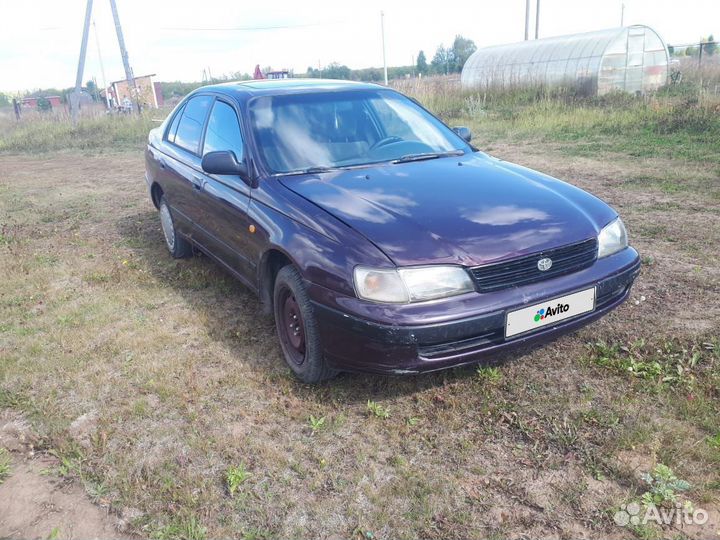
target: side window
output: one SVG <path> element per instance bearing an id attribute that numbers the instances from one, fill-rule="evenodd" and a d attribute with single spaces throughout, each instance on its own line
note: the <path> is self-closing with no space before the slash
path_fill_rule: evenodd
<path id="1" fill-rule="evenodd" d="M 240 129 L 238 119 L 234 110 L 230 105 L 221 101 L 216 101 L 211 112 L 208 122 L 204 145 L 203 154 L 214 151 L 229 150 L 234 152 L 237 160 L 240 161 L 243 159 L 243 143 Z"/>
<path id="2" fill-rule="evenodd" d="M 166 139 L 170 142 L 175 142 L 175 137 L 178 125 L 181 117 L 183 113 L 185 107 L 183 105 L 176 114 L 172 121 L 171 125 L 168 129 Z"/>
<path id="3" fill-rule="evenodd" d="M 199 149 L 203 126 L 213 98 L 209 96 L 197 96 L 189 100 L 186 105 L 176 131 L 174 143 L 179 146 L 193 153 L 197 153 Z"/>

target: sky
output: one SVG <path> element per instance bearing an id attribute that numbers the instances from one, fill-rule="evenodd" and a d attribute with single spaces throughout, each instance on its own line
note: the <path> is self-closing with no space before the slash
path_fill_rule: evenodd
<path id="1" fill-rule="evenodd" d="M 336 62 L 355 68 L 383 66 L 381 10 L 384 14 L 387 65 L 409 65 L 423 49 L 429 62 L 439 44 L 449 45 L 458 33 L 473 40 L 480 47 L 523 40 L 525 0 L 460 0 L 437 2 L 394 0 L 303 0 L 272 0 L 268 1 L 210 0 L 184 2 L 180 0 L 116 0 L 134 75 L 157 74 L 157 80 L 199 81 L 207 68 L 214 77 L 235 72 L 253 72 L 255 65 L 294 69 L 299 72 Z M 74 86 L 86 0 L 0 0 L 0 91 L 11 92 L 52 87 L 62 88 Z M 720 0 L 541 0 L 540 38 L 620 26 L 622 4 L 625 24 L 645 24 L 655 28 L 668 44 L 692 43 L 711 33 L 720 34 Z M 101 87 L 103 83 L 101 61 L 107 82 L 125 78 L 108 0 L 94 0 L 93 17 L 83 82 L 94 77 Z M 535 0 L 531 0 L 531 37 L 534 33 Z"/>

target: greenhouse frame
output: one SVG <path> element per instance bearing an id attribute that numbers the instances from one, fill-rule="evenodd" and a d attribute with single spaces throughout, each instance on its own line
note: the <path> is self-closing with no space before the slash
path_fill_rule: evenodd
<path id="1" fill-rule="evenodd" d="M 461 83 L 464 88 L 493 88 L 508 89 L 527 86 L 562 87 L 574 89 L 585 95 L 601 95 L 616 91 L 640 94 L 653 91 L 666 84 L 668 79 L 669 53 L 664 41 L 652 28 L 641 24 L 627 27 L 540 39 L 479 49 L 469 57 L 462 70 Z"/>

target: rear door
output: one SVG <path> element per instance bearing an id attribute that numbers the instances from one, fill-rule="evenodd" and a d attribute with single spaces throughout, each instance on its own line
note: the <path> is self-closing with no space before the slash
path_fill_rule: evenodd
<path id="1" fill-rule="evenodd" d="M 256 284 L 255 262 L 249 257 L 249 224 L 248 210 L 251 196 L 251 187 L 237 175 L 211 175 L 202 172 L 203 188 L 195 195 L 201 199 L 199 206 L 204 210 L 197 223 L 208 243 L 207 250 L 236 272 L 253 288 Z M 208 119 L 204 137 L 202 155 L 214 151 L 233 151 L 238 161 L 247 163 L 244 140 L 236 106 L 222 97 L 217 97 L 213 105 Z"/>
<path id="2" fill-rule="evenodd" d="M 198 204 L 198 194 L 202 189 L 203 179 L 200 170 L 202 137 L 209 112 L 215 99 L 211 95 L 197 95 L 190 98 L 176 114 L 165 133 L 163 148 L 165 154 L 158 158 L 166 179 L 163 189 L 175 221 L 181 232 L 197 241 L 202 241 L 195 226 L 201 219 L 203 210 Z"/>

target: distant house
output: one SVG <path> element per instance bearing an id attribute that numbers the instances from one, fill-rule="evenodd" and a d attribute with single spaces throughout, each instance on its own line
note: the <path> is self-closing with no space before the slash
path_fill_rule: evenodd
<path id="1" fill-rule="evenodd" d="M 21 99 L 21 107 L 28 109 L 38 109 L 38 103 L 41 98 L 39 97 L 29 97 Z M 46 99 L 49 103 L 53 109 L 61 107 L 62 103 L 60 96 L 45 96 L 44 99 Z"/>
<path id="2" fill-rule="evenodd" d="M 255 68 L 254 72 L 253 79 L 259 80 L 264 79 L 284 79 L 291 78 L 290 72 L 286 69 L 274 71 L 272 70 L 267 71 L 267 73 L 263 73 L 258 63 Z"/>
<path id="3" fill-rule="evenodd" d="M 266 78 L 269 79 L 285 79 L 290 78 L 290 75 L 289 70 L 280 70 L 278 71 L 270 71 L 266 74 Z"/>
<path id="4" fill-rule="evenodd" d="M 150 74 L 141 76 L 135 77 L 135 88 L 130 89 L 127 80 L 123 79 L 117 81 L 111 82 L 108 89 L 110 105 L 113 108 L 121 107 L 126 98 L 134 102 L 139 101 L 142 108 L 158 108 L 163 106 L 164 102 L 162 93 L 161 84 L 152 80 L 155 74 Z M 105 91 L 101 90 L 100 94 L 105 100 Z"/>

